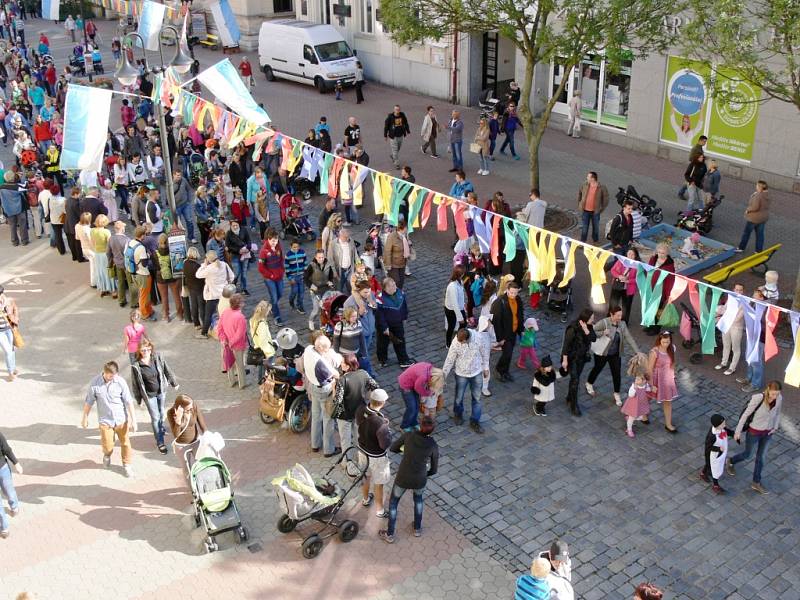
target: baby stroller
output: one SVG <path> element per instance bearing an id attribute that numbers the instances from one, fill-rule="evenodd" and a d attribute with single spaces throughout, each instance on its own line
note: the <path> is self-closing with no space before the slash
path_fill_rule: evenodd
<path id="1" fill-rule="evenodd" d="M 565 261 L 562 259 L 556 259 L 556 274 L 551 285 L 547 286 L 546 304 L 549 309 L 553 311 L 561 314 L 561 323 L 567 322 L 567 316 L 572 308 L 572 292 L 571 281 L 563 287 L 559 287 L 560 282 L 563 280 L 565 268 Z"/>
<path id="2" fill-rule="evenodd" d="M 188 163 L 188 167 L 189 181 L 193 188 L 198 187 L 201 178 L 205 173 L 206 169 L 205 162 L 203 155 L 198 152 L 194 152 L 189 156 Z"/>
<path id="3" fill-rule="evenodd" d="M 261 385 L 261 397 L 259 413 L 262 422 L 269 424 L 279 420 L 287 422 L 290 429 L 296 433 L 301 433 L 307 430 L 310 424 L 311 404 L 304 387 L 304 381 L 290 362 L 282 357 L 278 357 L 270 364 L 265 365 L 267 373 Z"/>
<path id="4" fill-rule="evenodd" d="M 686 337 L 682 342 L 682 346 L 687 349 L 691 349 L 696 345 L 701 342 L 701 325 L 700 320 L 695 313 L 692 307 L 683 302 L 679 303 L 684 315 L 688 318 L 690 325 L 690 331 L 688 339 Z M 701 364 L 703 359 L 703 354 L 699 352 L 695 352 L 690 355 L 689 359 L 691 364 Z M 716 348 L 721 348 L 722 344 L 722 339 L 721 332 L 715 327 Z"/>
<path id="5" fill-rule="evenodd" d="M 679 212 L 678 219 L 675 227 L 688 231 L 693 232 L 697 231 L 703 235 L 708 235 L 711 231 L 713 227 L 713 213 L 715 208 L 719 206 L 724 198 L 723 194 L 716 198 L 711 198 L 710 202 L 701 210 Z"/>
<path id="6" fill-rule="evenodd" d="M 621 207 L 626 199 L 632 200 L 641 213 L 643 217 L 653 224 L 657 224 L 663 222 L 663 216 L 662 209 L 657 206 L 657 202 L 645 194 L 639 194 L 633 185 L 628 185 L 627 190 L 619 186 L 616 198 L 618 203 Z"/>
<path id="7" fill-rule="evenodd" d="M 318 185 L 314 182 L 302 177 L 293 177 L 288 183 L 289 193 L 293 195 L 300 195 L 304 201 L 311 201 L 310 200 L 318 188 Z"/>
<path id="8" fill-rule="evenodd" d="M 221 458 L 214 456 L 204 456 L 196 460 L 189 468 L 189 478 L 193 499 L 195 526 L 204 526 L 207 536 L 204 544 L 208 554 L 219 549 L 215 537 L 229 531 L 235 531 L 240 543 L 248 540 L 248 534 L 241 522 L 240 514 L 233 498 L 233 491 L 230 472 Z M 191 460 L 191 451 L 184 454 L 188 465 Z"/>
<path id="9" fill-rule="evenodd" d="M 303 214 L 301 206 L 296 197 L 289 193 L 282 195 L 279 201 L 280 215 L 282 226 L 280 236 L 283 240 L 288 236 L 299 241 L 302 237 L 310 242 L 317 238 L 307 216 Z"/>
<path id="10" fill-rule="evenodd" d="M 285 513 L 280 518 L 277 525 L 278 531 L 285 534 L 292 532 L 300 522 L 312 519 L 322 524 L 323 528 L 303 538 L 302 553 L 305 558 L 312 559 L 322 551 L 324 539 L 338 535 L 342 542 L 347 543 L 351 541 L 358 535 L 359 524 L 353 520 L 335 521 L 336 516 L 349 493 L 360 484 L 368 469 L 368 460 L 360 464 L 357 459 L 359 453 L 356 448 L 350 447 L 342 454 L 322 477 L 312 477 L 302 465 L 297 464 L 286 472 L 284 476 L 273 479 L 272 484 Z M 346 459 L 346 473 L 352 480 L 348 488 L 343 489 L 329 478 L 331 474 Z"/>
<path id="11" fill-rule="evenodd" d="M 344 294 L 334 290 L 325 292 L 321 300 L 321 311 L 320 318 L 321 326 L 324 331 L 329 337 L 333 335 L 334 329 L 342 317 L 343 306 L 348 297 Z"/>

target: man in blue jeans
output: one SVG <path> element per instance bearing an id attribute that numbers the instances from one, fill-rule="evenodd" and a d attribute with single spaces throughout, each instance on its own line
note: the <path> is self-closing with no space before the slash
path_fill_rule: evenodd
<path id="1" fill-rule="evenodd" d="M 455 368 L 456 388 L 454 402 L 454 422 L 458 425 L 462 425 L 464 411 L 463 402 L 464 396 L 468 387 L 471 395 L 471 405 L 470 428 L 477 433 L 485 432 L 480 423 L 482 409 L 481 404 L 481 394 L 483 378 L 489 374 L 489 365 L 488 358 L 481 350 L 481 346 L 477 336 L 473 335 L 469 329 L 464 328 L 458 331 L 456 338 L 451 344 L 442 369 L 446 380 L 451 369 Z"/>
<path id="2" fill-rule="evenodd" d="M 578 211 L 581 216 L 581 242 L 585 242 L 588 237 L 589 224 L 591 223 L 592 227 L 592 239 L 595 244 L 599 243 L 600 216 L 608 204 L 608 189 L 603 185 L 599 184 L 597 172 L 591 171 L 587 175 L 586 180 L 582 185 L 578 194 Z"/>
<path id="3" fill-rule="evenodd" d="M 463 137 L 463 132 L 464 124 L 460 117 L 460 111 L 454 110 L 451 115 L 451 119 L 446 128 L 448 133 L 452 157 L 453 168 L 449 172 L 455 172 L 463 169 L 463 157 L 462 153 Z"/>
<path id="4" fill-rule="evenodd" d="M 173 186 L 176 209 L 175 221 L 178 222 L 178 218 L 182 218 L 185 224 L 187 232 L 187 237 L 191 243 L 196 243 L 194 224 L 194 218 L 193 205 L 194 199 L 188 182 L 183 176 L 181 170 L 176 170 L 173 174 Z"/>

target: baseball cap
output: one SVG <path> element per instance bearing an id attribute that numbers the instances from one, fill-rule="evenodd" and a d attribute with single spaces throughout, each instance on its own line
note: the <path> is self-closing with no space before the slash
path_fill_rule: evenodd
<path id="1" fill-rule="evenodd" d="M 378 403 L 385 403 L 388 398 L 388 393 L 384 390 L 379 388 L 372 391 L 370 395 L 370 401 Z"/>

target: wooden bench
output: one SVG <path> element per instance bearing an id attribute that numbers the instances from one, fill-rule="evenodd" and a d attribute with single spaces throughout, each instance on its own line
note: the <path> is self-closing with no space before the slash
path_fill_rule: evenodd
<path id="1" fill-rule="evenodd" d="M 768 262 L 777 251 L 781 248 L 782 244 L 779 243 L 762 251 L 743 258 L 733 263 L 716 270 L 705 276 L 703 279 L 708 282 L 717 285 L 726 282 L 730 277 L 748 270 L 754 270 L 763 264 L 765 273 L 768 268 Z"/>
<path id="2" fill-rule="evenodd" d="M 199 44 L 210 48 L 214 51 L 220 47 L 219 36 L 212 34 L 207 34 L 207 37 L 203 40 L 198 41 Z"/>

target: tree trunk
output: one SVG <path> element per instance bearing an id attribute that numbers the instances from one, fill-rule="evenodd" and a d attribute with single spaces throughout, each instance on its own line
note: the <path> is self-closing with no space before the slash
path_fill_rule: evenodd
<path id="1" fill-rule="evenodd" d="M 794 292 L 792 307 L 791 308 L 796 311 L 800 311 L 800 269 L 798 269 L 798 274 L 796 280 L 796 284 Z"/>
<path id="2" fill-rule="evenodd" d="M 534 140 L 534 120 L 532 111 L 530 106 L 534 72 L 536 64 L 533 53 L 528 52 L 525 57 L 525 74 L 522 87 L 518 112 L 528 146 L 530 155 L 529 163 L 530 173 L 530 184 L 532 188 L 538 186 L 539 175 L 538 168 L 538 141 Z"/>

